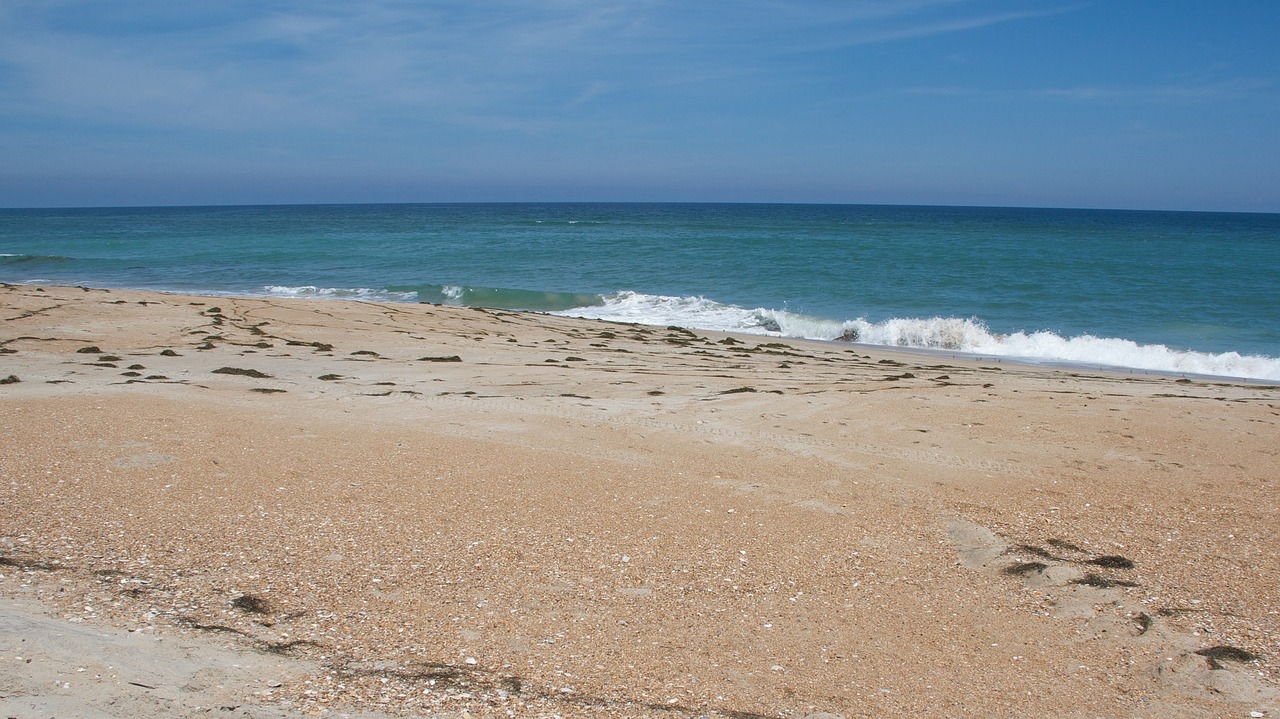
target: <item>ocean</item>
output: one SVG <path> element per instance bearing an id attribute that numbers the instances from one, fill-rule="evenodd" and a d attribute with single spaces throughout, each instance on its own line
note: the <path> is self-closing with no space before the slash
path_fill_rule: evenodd
<path id="1" fill-rule="evenodd" d="M 0 209 L 0 281 L 249 296 L 331 298 L 498 307 L 657 325 L 870 344 L 1043 363 L 1280 381 L 1280 214 L 842 205 L 517 203 L 48 209 Z"/>

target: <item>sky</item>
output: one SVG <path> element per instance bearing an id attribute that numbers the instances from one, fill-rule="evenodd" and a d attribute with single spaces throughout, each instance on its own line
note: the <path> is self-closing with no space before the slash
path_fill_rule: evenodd
<path id="1" fill-rule="evenodd" d="M 1280 212 L 1280 1 L 1259 0 L 365 0 L 0 0 L 0 207 L 117 206 L 380 202 L 584 201 L 793 202 L 1067 207 Z"/>

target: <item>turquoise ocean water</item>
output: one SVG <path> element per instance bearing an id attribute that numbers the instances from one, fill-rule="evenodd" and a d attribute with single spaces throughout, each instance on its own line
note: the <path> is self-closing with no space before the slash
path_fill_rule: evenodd
<path id="1" fill-rule="evenodd" d="M 941 350 L 1021 359 L 1280 381 L 1280 214 L 1257 214 L 933 207 L 716 204 L 555 204 L 458 204 L 0 210 L 0 281 L 147 289 L 220 294 L 428 302 L 521 309 L 642 323 Z"/>

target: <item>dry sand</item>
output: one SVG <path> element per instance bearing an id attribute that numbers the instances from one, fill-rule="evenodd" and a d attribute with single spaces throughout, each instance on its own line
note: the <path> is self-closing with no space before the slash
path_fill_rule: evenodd
<path id="1" fill-rule="evenodd" d="M 1280 716 L 1280 575 L 1274 543 L 1280 524 L 1280 390 L 1268 386 L 1041 368 L 901 354 L 859 347 L 616 324 L 510 312 L 417 305 L 202 297 L 76 288 L 0 286 L 0 703 L 7 716 L 337 716 L 375 711 L 383 715 L 707 717 L 1218 717 Z"/>

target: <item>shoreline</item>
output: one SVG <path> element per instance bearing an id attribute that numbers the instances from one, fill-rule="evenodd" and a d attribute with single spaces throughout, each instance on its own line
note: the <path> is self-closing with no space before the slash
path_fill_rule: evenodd
<path id="1" fill-rule="evenodd" d="M 10 285 L 0 287 L 0 379 L 0 424 L 10 448 L 0 463 L 0 494 L 8 522 L 0 539 L 0 598 L 39 602 L 57 616 L 183 637 L 209 636 L 318 665 L 247 701 L 303 713 L 465 711 L 470 716 L 934 716 L 983 715 L 1234 716 L 1280 712 L 1280 564 L 1271 548 L 1280 513 L 1273 468 L 1280 388 L 1239 382 L 1201 381 L 925 356 L 889 348 L 611 323 L 513 311 L 337 300 L 331 302 Z M 13 698 L 18 667 L 5 657 L 0 686 Z"/>
<path id="2" fill-rule="evenodd" d="M 940 359 L 963 360 L 987 363 L 1008 363 L 1013 365 L 1072 372 L 1090 371 L 1118 375 L 1132 375 L 1214 382 L 1221 382 L 1268 386 L 1280 386 L 1280 380 L 1157 370 L 1087 362 L 1016 357 L 964 352 L 953 350 L 921 348 L 855 343 L 840 343 L 832 340 L 833 344 L 859 347 L 869 351 L 885 351 L 913 355 L 921 355 Z M 824 342 L 820 340 L 803 340 L 811 342 Z"/>
<path id="3" fill-rule="evenodd" d="M 1145 375 L 1206 381 L 1219 381 L 1280 387 L 1280 379 L 1134 367 L 1094 361 L 1070 360 L 1014 355 L 1001 355 L 960 350 L 844 341 L 752 332 L 744 330 L 708 329 L 684 327 L 689 330 L 719 335 L 740 335 L 793 342 L 828 344 L 838 347 L 860 348 L 865 351 L 899 353 L 949 359 L 960 361 L 989 362 L 1072 371 L 1102 372 L 1126 375 Z M 120 292 L 141 292 L 165 295 L 274 300 L 367 302 L 374 304 L 416 304 L 434 307 L 455 307 L 461 309 L 481 309 L 496 312 L 514 312 L 555 317 L 564 317 L 624 325 L 635 325 L 657 328 L 670 326 L 664 323 L 649 324 L 607 319 L 596 319 L 565 314 L 561 311 L 513 309 L 475 305 L 455 305 L 421 300 L 417 301 L 321 295 L 305 297 L 279 296 L 261 293 L 219 292 L 190 292 L 178 290 L 139 289 L 128 287 L 71 285 L 77 289 L 103 289 Z M 1235 354 L 1242 358 L 1275 359 L 1269 356 L 1187 349 L 1169 351 L 1209 357 Z M 37 287 L 40 283 L 8 283 L 0 282 L 0 286 L 11 284 L 17 287 Z"/>

